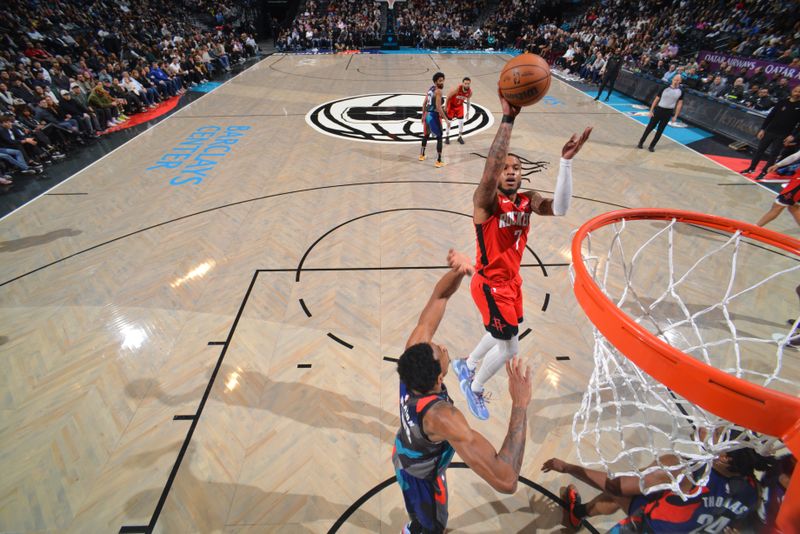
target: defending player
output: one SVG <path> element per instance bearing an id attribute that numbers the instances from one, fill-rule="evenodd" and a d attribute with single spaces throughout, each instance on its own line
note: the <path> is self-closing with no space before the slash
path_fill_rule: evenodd
<path id="1" fill-rule="evenodd" d="M 639 485 L 639 478 L 634 476 L 623 476 L 611 479 L 603 472 L 568 463 L 553 457 L 542 465 L 543 472 L 554 471 L 571 475 L 604 492 L 583 505 L 574 485 L 567 486 L 561 496 L 567 503 L 562 522 L 566 527 L 579 528 L 586 516 L 610 515 L 622 509 L 629 516 L 620 522 L 609 532 L 616 534 L 646 532 L 722 532 L 727 527 L 732 527 L 752 513 L 758 501 L 758 494 L 753 472 L 756 467 L 763 468 L 763 459 L 752 450 L 745 448 L 724 453 L 713 463 L 709 480 L 697 496 L 684 501 L 678 494 L 668 490 L 642 495 Z M 669 481 L 669 474 L 662 470 L 656 470 L 644 477 L 645 488 Z M 660 458 L 661 465 L 672 465 L 676 463 L 674 455 L 665 455 Z M 684 479 L 681 487 L 684 492 L 692 490 L 691 481 Z"/>
<path id="2" fill-rule="evenodd" d="M 523 316 L 523 301 L 521 291 L 520 263 L 527 241 L 531 213 L 542 215 L 564 215 L 569 207 L 572 187 L 571 161 L 589 137 L 593 128 L 587 128 L 579 138 L 575 133 L 563 147 L 558 176 L 553 199 L 548 199 L 536 192 L 530 191 L 519 194 L 522 174 L 520 157 L 508 152 L 512 126 L 520 108 L 512 105 L 500 95 L 503 118 L 488 155 L 481 181 L 473 196 L 474 207 L 473 216 L 477 239 L 476 272 L 471 281 L 472 297 L 481 313 L 486 333 L 467 359 L 454 360 L 453 364 L 471 412 L 481 420 L 489 417 L 484 397 L 484 383 L 518 353 L 518 326 Z M 485 355 L 487 359 L 476 372 L 476 368 Z"/>
<path id="3" fill-rule="evenodd" d="M 458 120 L 459 131 L 458 142 L 461 144 L 465 144 L 462 136 L 463 130 L 464 117 L 469 116 L 470 102 L 472 94 L 472 90 L 470 87 L 471 81 L 469 77 L 464 77 L 461 84 L 448 93 L 446 101 L 446 111 L 448 119 L 445 143 L 450 145 L 450 131 L 451 123 L 454 119 Z"/>
<path id="4" fill-rule="evenodd" d="M 501 449 L 498 453 L 484 436 L 470 428 L 463 414 L 454 407 L 443 382 L 448 370 L 449 360 L 447 348 L 431 341 L 444 315 L 448 300 L 458 289 L 464 275 L 473 272 L 468 258 L 451 250 L 447 260 L 452 269 L 438 281 L 407 342 L 405 350 L 397 362 L 400 381 L 400 414 L 401 426 L 397 434 L 393 454 L 393 463 L 411 521 L 403 530 L 403 534 L 442 534 L 448 520 L 448 497 L 446 470 L 456 451 L 471 469 L 500 493 L 513 493 L 516 489 L 526 441 L 526 412 L 531 396 L 530 368 L 515 360 L 506 364 L 512 407 L 508 430 Z"/>
<path id="5" fill-rule="evenodd" d="M 423 162 L 426 158 L 425 152 L 428 138 L 432 133 L 437 140 L 437 152 L 438 156 L 435 165 L 438 169 L 445 165 L 442 159 L 443 139 L 441 120 L 447 120 L 447 117 L 443 110 L 442 106 L 444 99 L 442 92 L 444 86 L 445 76 L 442 72 L 438 72 L 433 75 L 434 84 L 429 88 L 424 99 L 422 108 L 423 136 L 419 160 Z"/>

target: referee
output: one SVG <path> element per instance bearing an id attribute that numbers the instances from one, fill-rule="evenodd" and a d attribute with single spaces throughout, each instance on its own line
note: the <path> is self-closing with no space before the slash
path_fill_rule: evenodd
<path id="1" fill-rule="evenodd" d="M 647 137 L 655 127 L 656 133 L 648 148 L 650 152 L 654 152 L 654 148 L 674 113 L 673 120 L 677 120 L 679 114 L 683 103 L 683 92 L 679 86 L 682 80 L 681 75 L 676 75 L 672 78 L 671 85 L 663 90 L 660 95 L 656 96 L 651 106 L 649 114 L 650 120 L 638 144 L 638 148 L 642 149 L 645 141 Z"/>

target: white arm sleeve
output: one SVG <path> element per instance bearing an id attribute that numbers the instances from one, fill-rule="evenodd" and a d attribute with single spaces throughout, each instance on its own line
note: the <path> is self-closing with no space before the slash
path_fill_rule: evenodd
<path id="1" fill-rule="evenodd" d="M 559 216 L 565 215 L 569 207 L 572 193 L 572 161 L 567 159 L 561 158 L 558 176 L 554 194 L 553 209 L 554 215 Z"/>
<path id="2" fill-rule="evenodd" d="M 800 151 L 798 151 L 793 154 L 787 157 L 775 164 L 778 167 L 784 167 L 792 164 L 800 159 Z"/>

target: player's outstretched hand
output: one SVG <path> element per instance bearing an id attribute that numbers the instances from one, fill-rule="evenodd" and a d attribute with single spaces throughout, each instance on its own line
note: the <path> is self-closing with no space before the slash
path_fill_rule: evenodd
<path id="1" fill-rule="evenodd" d="M 472 275 L 474 271 L 473 265 L 467 256 L 452 249 L 450 249 L 447 257 L 448 265 L 454 270 L 465 275 Z"/>
<path id="2" fill-rule="evenodd" d="M 579 138 L 577 134 L 573 134 L 562 149 L 562 157 L 565 159 L 571 159 L 579 152 L 583 145 L 588 139 L 594 127 L 587 127 Z"/>
<path id="3" fill-rule="evenodd" d="M 555 471 L 561 473 L 565 473 L 566 469 L 567 463 L 560 459 L 556 458 L 552 458 L 544 462 L 541 469 L 544 472 Z"/>
<path id="4" fill-rule="evenodd" d="M 519 407 L 526 408 L 530 402 L 532 393 L 532 386 L 530 368 L 531 367 L 521 362 L 520 358 L 516 357 L 506 362 L 506 370 L 508 374 L 509 387 L 509 391 L 512 401 L 512 407 L 515 408 Z"/>
<path id="5" fill-rule="evenodd" d="M 778 166 L 777 165 L 773 165 L 768 168 L 768 173 L 773 173 L 777 171 L 778 170 Z"/>
<path id="6" fill-rule="evenodd" d="M 513 105 L 507 101 L 498 87 L 498 95 L 500 99 L 502 111 L 503 115 L 507 115 L 513 118 L 519 114 L 521 107 Z"/>

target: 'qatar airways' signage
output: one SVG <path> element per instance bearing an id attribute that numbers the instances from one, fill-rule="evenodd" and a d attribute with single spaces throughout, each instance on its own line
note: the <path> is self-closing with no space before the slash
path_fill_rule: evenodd
<path id="1" fill-rule="evenodd" d="M 781 63 L 762 60 L 754 58 L 750 58 L 715 52 L 701 51 L 698 55 L 698 62 L 703 61 L 707 62 L 711 71 L 717 71 L 722 63 L 724 62 L 738 70 L 742 68 L 747 68 L 747 75 L 750 75 L 755 68 L 762 67 L 768 78 L 773 79 L 784 77 L 788 78 L 790 87 L 800 84 L 800 68 Z"/>

